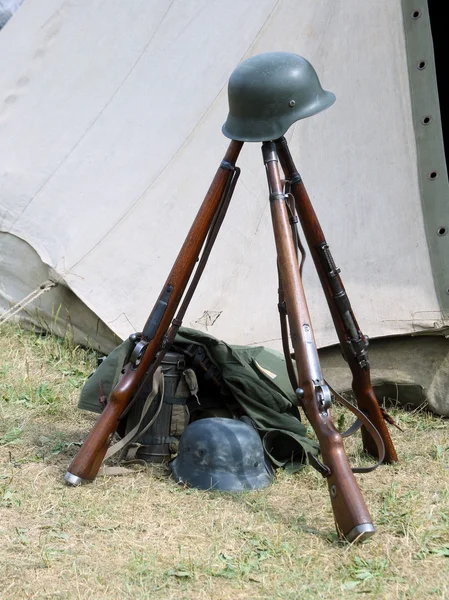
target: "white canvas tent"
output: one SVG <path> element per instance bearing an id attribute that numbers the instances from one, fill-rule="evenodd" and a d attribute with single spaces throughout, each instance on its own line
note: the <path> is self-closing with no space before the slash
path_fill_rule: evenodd
<path id="1" fill-rule="evenodd" d="M 336 93 L 337 103 L 326 112 L 297 123 L 286 136 L 318 214 L 363 330 L 372 338 L 424 332 L 444 332 L 449 324 L 449 252 L 447 184 L 429 20 L 426 1 L 294 0 L 107 0 L 35 0 L 25 2 L 0 33 L 0 56 L 5 57 L 0 72 L 0 301 L 4 311 L 50 280 L 58 282 L 26 307 L 29 320 L 38 317 L 60 330 L 68 317 L 77 339 L 87 339 L 106 349 L 143 325 L 228 144 L 220 130 L 227 114 L 227 79 L 242 59 L 263 51 L 282 50 L 302 54 L 315 66 L 324 87 Z M 227 217 L 184 325 L 205 330 L 232 343 L 280 346 L 276 291 L 277 277 L 264 171 L 258 144 L 246 144 L 238 162 L 243 171 Z M 305 270 L 305 284 L 318 344 L 325 347 L 337 341 L 323 296 L 309 258 Z"/>

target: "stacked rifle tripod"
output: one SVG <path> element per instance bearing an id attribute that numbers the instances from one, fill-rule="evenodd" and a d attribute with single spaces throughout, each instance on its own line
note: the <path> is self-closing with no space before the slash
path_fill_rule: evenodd
<path id="1" fill-rule="evenodd" d="M 385 422 L 385 418 L 372 389 L 367 351 L 368 342 L 360 330 L 320 225 L 283 135 L 294 122 L 326 109 L 336 98 L 322 89 L 314 69 L 305 59 L 291 53 L 265 53 L 242 62 L 232 74 L 229 84 L 230 113 L 222 131 L 232 140 L 207 194 L 131 356 L 100 417 L 69 467 L 65 477 L 68 483 L 75 485 L 95 478 L 120 419 L 142 387 L 148 384 L 173 342 L 205 266 L 230 202 L 240 171 L 236 163 L 244 141 L 262 141 L 262 152 L 267 178 L 279 277 L 279 310 L 283 346 L 289 377 L 298 402 L 312 425 L 321 447 L 321 460 L 313 463 L 327 481 L 337 529 L 340 536 L 350 541 L 366 539 L 376 531 L 353 473 L 370 471 L 373 467 L 351 468 L 345 453 L 342 436 L 333 425 L 330 414 L 331 400 L 336 399 L 348 407 L 357 415 L 365 451 L 378 459 L 378 463 L 397 461 L 397 456 Z M 297 230 L 299 220 L 324 291 L 344 356 L 353 375 L 353 389 L 359 408 L 354 407 L 334 392 L 323 378 L 301 276 L 303 258 Z M 188 289 L 184 290 L 202 253 Z M 290 339 L 293 347 L 296 368 L 291 357 Z"/>

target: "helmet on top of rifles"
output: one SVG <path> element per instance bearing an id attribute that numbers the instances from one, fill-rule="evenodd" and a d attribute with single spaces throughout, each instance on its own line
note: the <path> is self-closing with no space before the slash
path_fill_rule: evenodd
<path id="1" fill-rule="evenodd" d="M 273 140 L 283 136 L 293 123 L 327 109 L 335 102 L 335 95 L 331 92 L 323 90 L 315 70 L 307 60 L 296 54 L 285 52 L 267 52 L 252 57 L 240 63 L 230 76 L 228 87 L 229 111 L 228 117 L 222 128 L 223 135 L 231 139 L 252 142 Z"/>
<path id="2" fill-rule="evenodd" d="M 211 489 L 234 492 L 263 488 L 270 484 L 273 476 L 271 468 L 265 456 L 261 440 L 256 430 L 251 426 L 241 421 L 228 418 L 214 417 L 200 419 L 188 425 L 181 437 L 176 458 L 169 464 L 177 483 L 183 483 L 196 488 L 207 490 Z"/>

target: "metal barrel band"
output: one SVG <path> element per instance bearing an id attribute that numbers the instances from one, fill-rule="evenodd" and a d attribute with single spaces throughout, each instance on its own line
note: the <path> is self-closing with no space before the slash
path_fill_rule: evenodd
<path id="1" fill-rule="evenodd" d="M 220 165 L 220 168 L 231 171 L 235 171 L 236 167 L 229 162 L 224 160 L 223 160 Z"/>

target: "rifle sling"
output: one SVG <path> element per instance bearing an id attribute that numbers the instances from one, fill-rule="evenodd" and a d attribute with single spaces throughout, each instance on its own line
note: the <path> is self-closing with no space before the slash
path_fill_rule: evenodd
<path id="1" fill-rule="evenodd" d="M 354 414 L 357 418 L 357 420 L 351 428 L 342 434 L 342 437 L 348 437 L 351 433 L 347 434 L 354 428 L 355 432 L 358 428 L 358 421 L 360 421 L 365 427 L 372 437 L 376 445 L 378 455 L 379 459 L 377 463 L 368 467 L 355 467 L 351 469 L 355 473 L 365 473 L 370 472 L 382 464 L 385 457 L 385 448 L 383 440 L 380 434 L 369 418 L 357 407 L 352 404 L 335 391 L 332 387 L 327 384 L 331 392 L 337 401 L 339 402 Z"/>
<path id="2" fill-rule="evenodd" d="M 344 438 L 349 437 L 356 433 L 356 432 L 360 430 L 363 424 L 359 418 L 357 418 L 354 422 L 347 430 L 340 434 Z"/>
<path id="3" fill-rule="evenodd" d="M 135 438 L 142 436 L 154 422 L 158 416 L 162 407 L 164 398 L 164 378 L 161 367 L 158 367 L 155 372 L 152 379 L 152 390 L 150 394 L 147 398 L 141 414 L 140 420 L 133 429 L 126 434 L 121 440 L 109 448 L 103 460 L 103 462 L 123 449 L 127 445 L 134 441 Z M 160 398 L 158 407 L 153 417 L 142 431 L 138 431 L 153 401 L 160 392 Z"/>
<path id="4" fill-rule="evenodd" d="M 377 463 L 373 465 L 365 467 L 352 467 L 351 470 L 355 473 L 367 473 L 372 471 L 382 464 L 385 457 L 385 447 L 381 436 L 375 427 L 365 414 L 358 408 L 345 399 L 339 394 L 326 382 L 335 399 L 357 416 L 356 422 L 346 431 L 342 434 L 342 437 L 347 437 L 358 430 L 363 424 L 372 437 L 375 442 L 379 459 Z M 330 469 L 315 457 L 309 454 L 308 455 L 309 464 L 313 467 L 325 477 L 329 476 L 331 473 Z"/>

